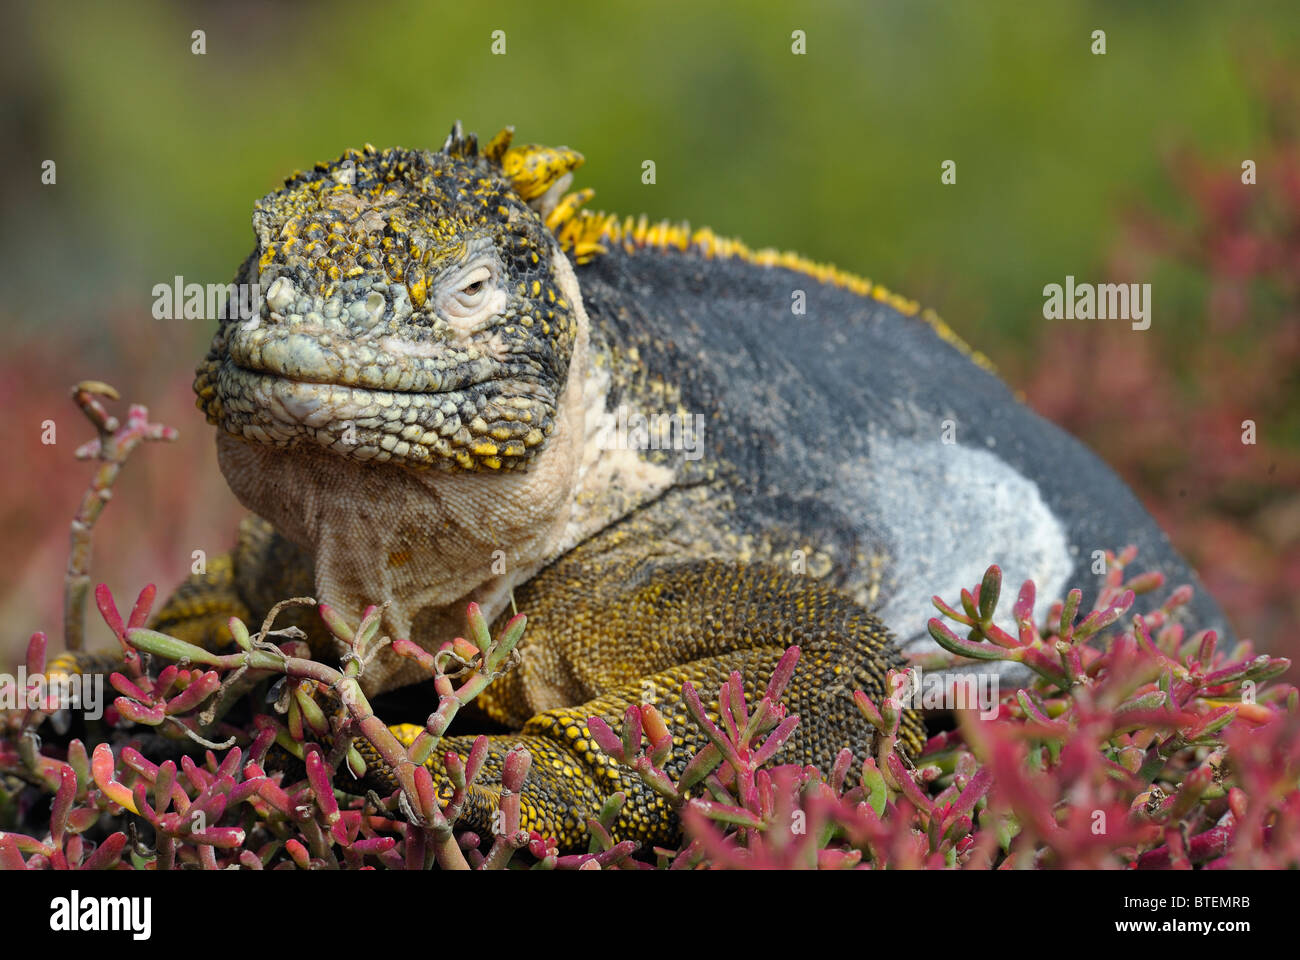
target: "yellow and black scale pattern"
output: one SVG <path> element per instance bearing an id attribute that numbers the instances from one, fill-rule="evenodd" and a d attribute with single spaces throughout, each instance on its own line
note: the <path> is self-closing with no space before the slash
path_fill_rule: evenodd
<path id="1" fill-rule="evenodd" d="M 654 702 L 674 739 L 674 749 L 664 768 L 674 779 L 708 740 L 689 717 L 680 691 L 684 682 L 692 682 L 712 719 L 718 720 L 718 689 L 734 670 L 740 672 L 751 711 L 788 645 L 798 644 L 802 652 L 782 702 L 801 719 L 796 731 L 777 756 L 777 762 L 818 765 L 825 771 L 839 750 L 849 746 L 859 759 L 870 752 L 875 733 L 850 699 L 855 688 L 880 697 L 887 669 L 903 665 L 881 624 L 838 591 L 772 567 L 710 559 L 658 565 L 650 549 L 611 553 L 596 542 L 564 558 L 516 592 L 517 603 L 530 615 L 521 664 L 486 690 L 477 703 L 494 719 L 521 731 L 492 737 L 480 788 L 471 795 L 465 819 L 479 829 L 489 829 L 505 752 L 515 745 L 527 746 L 534 759 L 522 798 L 523 826 L 557 838 L 565 848 L 585 844 L 585 822 L 615 790 L 629 797 L 612 831 L 615 838 L 660 842 L 671 840 L 678 827 L 659 796 L 597 748 L 587 726 L 588 717 L 600 716 L 618 731 L 629 704 Z M 918 716 L 909 710 L 902 725 L 901 744 L 910 754 L 919 750 L 925 735 Z M 474 738 L 460 735 L 443 746 L 466 756 Z M 394 727 L 402 742 L 412 742 L 420 727 Z M 430 758 L 431 770 L 441 775 L 441 759 Z M 396 783 L 381 780 L 378 786 L 391 791 Z M 382 769 L 370 753 L 370 769 Z"/>

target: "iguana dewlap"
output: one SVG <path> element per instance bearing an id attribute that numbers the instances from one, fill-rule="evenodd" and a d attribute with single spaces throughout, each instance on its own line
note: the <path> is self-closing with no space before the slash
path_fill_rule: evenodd
<path id="1" fill-rule="evenodd" d="M 159 617 L 160 630 L 212 634 L 230 613 L 258 618 L 278 599 L 310 593 L 355 620 L 369 603 L 387 603 L 384 632 L 432 647 L 462 631 L 467 600 L 496 617 L 515 605 L 530 617 L 520 663 L 479 700 L 492 718 L 524 732 L 494 739 L 489 774 L 512 743 L 527 742 L 535 756 L 525 802 L 526 826 L 580 843 L 584 821 L 615 788 L 634 792 L 617 834 L 661 838 L 674 829 L 657 798 L 597 756 L 583 724 L 594 713 L 618 722 L 627 703 L 653 698 L 686 744 L 696 742 L 678 695 L 683 678 L 712 693 L 734 668 L 758 690 L 788 644 L 804 649 L 787 701 L 803 721 L 778 760 L 827 765 L 844 745 L 864 751 L 872 734 L 850 699 L 857 687 L 877 697 L 901 650 L 926 648 L 931 595 L 953 596 L 997 562 L 1010 583 L 1033 577 L 1044 604 L 1074 585 L 1096 590 L 1092 552 L 1137 543 L 1143 563 L 1182 583 L 1196 580 L 1122 481 L 1077 442 L 1030 411 L 939 321 L 869 282 L 787 255 L 755 252 L 702 230 L 627 222 L 577 209 L 590 193 L 562 195 L 581 157 L 565 148 L 512 147 L 506 130 L 482 150 L 456 129 L 440 152 L 363 149 L 294 176 L 255 206 L 256 247 L 235 279 L 261 287 L 261 315 L 222 322 L 195 381 L 200 406 L 217 429 L 221 468 L 238 498 L 259 517 L 246 523 L 231 561 L 186 584 Z M 422 677 L 395 655 L 372 663 L 363 680 L 372 692 Z M 1201 590 L 1193 608 L 1201 626 L 1223 628 L 1219 609 Z M 923 732 L 909 713 L 903 739 L 915 750 Z"/>

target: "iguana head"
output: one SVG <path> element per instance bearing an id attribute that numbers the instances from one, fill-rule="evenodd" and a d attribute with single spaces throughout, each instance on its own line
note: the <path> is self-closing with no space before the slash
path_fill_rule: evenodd
<path id="1" fill-rule="evenodd" d="M 554 206 L 583 157 L 567 148 L 511 147 L 508 128 L 479 151 L 474 135 L 463 136 L 458 123 L 440 152 L 365 148 L 286 179 L 284 187 L 258 201 L 252 218 L 258 244 L 237 278 L 260 292 L 260 311 L 250 318 L 223 320 L 194 385 L 208 420 L 235 437 L 280 448 L 312 447 L 348 458 L 463 471 L 501 471 L 528 464 L 552 436 L 578 330 L 573 297 L 562 292 L 559 272 L 570 269 L 543 217 Z"/>
<path id="2" fill-rule="evenodd" d="M 610 440 L 616 376 L 640 378 L 635 352 L 610 341 L 611 326 L 592 330 L 572 266 L 601 251 L 603 243 L 697 250 L 702 256 L 748 255 L 743 245 L 686 228 L 576 212 L 591 191 L 563 194 L 581 157 L 567 148 L 511 147 L 508 129 L 481 150 L 456 127 L 440 152 L 363 149 L 294 176 L 254 206 L 255 247 L 236 279 L 262 293 L 252 317 L 223 320 L 196 377 L 199 405 L 218 430 L 218 460 L 235 496 L 307 556 L 279 550 L 238 566 L 238 576 L 271 593 L 281 567 L 310 566 L 315 596 L 355 622 L 367 605 L 383 604 L 383 632 L 431 646 L 456 635 L 470 598 L 491 618 L 509 608 L 514 590 L 550 563 L 678 483 L 681 458 Z M 417 665 L 388 651 L 366 669 L 365 686 L 373 692 L 422 675 Z M 656 401 L 674 405 L 676 385 L 659 381 Z M 632 302 L 607 298 L 600 318 Z M 759 251 L 755 263 L 791 262 Z"/>
<path id="3" fill-rule="evenodd" d="M 563 194 L 581 157 L 567 148 L 511 147 L 508 128 L 480 149 L 457 125 L 440 152 L 361 149 L 291 179 L 256 205 L 253 221 L 258 244 L 236 278 L 261 292 L 260 310 L 221 323 L 195 381 L 199 406 L 217 427 L 218 463 L 236 497 L 310 557 L 316 595 L 355 619 L 367 604 L 384 604 L 384 632 L 425 642 L 448 638 L 462 626 L 466 599 L 475 599 L 490 618 L 508 606 L 512 589 L 635 499 L 626 489 L 596 495 L 616 469 L 636 483 L 647 473 L 663 488 L 668 470 L 626 462 L 628 451 L 605 451 L 591 438 L 607 407 L 602 378 L 590 356 L 590 326 L 571 261 L 595 255 L 608 219 L 574 215 L 591 191 Z M 365 684 L 371 690 L 394 686 L 412 672 L 410 662 L 384 653 L 367 671 Z M 246 575 L 274 579 L 278 572 L 251 565 Z"/>

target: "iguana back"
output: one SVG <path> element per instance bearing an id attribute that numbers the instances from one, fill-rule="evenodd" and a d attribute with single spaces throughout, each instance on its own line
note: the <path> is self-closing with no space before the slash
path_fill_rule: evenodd
<path id="1" fill-rule="evenodd" d="M 695 465 L 675 458 L 686 483 L 699 482 L 709 467 L 733 507 L 689 520 L 698 529 L 706 515 L 734 553 L 807 568 L 877 613 L 908 650 L 934 646 L 925 629 L 934 593 L 950 599 L 996 562 L 1012 586 L 1032 577 L 1039 589 L 1039 613 L 1073 586 L 1083 588 L 1085 610 L 1098 590 L 1097 554 L 1135 544 L 1142 568 L 1161 571 L 1170 584 L 1193 583 L 1198 588 L 1190 610 L 1198 626 L 1228 633 L 1223 614 L 1146 510 L 1117 476 L 1081 443 L 1016 400 L 985 359 L 961 343 L 941 321 L 905 300 L 835 270 L 765 264 L 751 254 L 711 257 L 697 244 L 683 252 L 672 245 L 615 245 L 577 271 L 596 341 L 615 356 L 634 351 L 640 362 L 624 373 L 610 393 L 610 410 L 626 406 L 628 419 L 660 412 L 663 383 L 681 409 L 704 414 L 703 454 Z"/>

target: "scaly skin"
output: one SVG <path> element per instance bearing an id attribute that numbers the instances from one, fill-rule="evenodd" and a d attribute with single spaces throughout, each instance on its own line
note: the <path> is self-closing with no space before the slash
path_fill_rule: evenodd
<path id="1" fill-rule="evenodd" d="M 927 310 L 868 281 L 793 255 L 757 250 L 701 230 L 580 211 L 591 191 L 564 194 L 581 157 L 567 148 L 513 147 L 507 129 L 480 151 L 456 126 L 441 152 L 353 150 L 259 201 L 253 219 L 258 244 L 236 277 L 265 293 L 258 317 L 222 322 L 194 383 L 201 408 L 217 428 L 220 464 L 233 490 L 252 512 L 233 555 L 179 589 L 154 625 L 190 641 L 213 644 L 231 614 L 259 621 L 278 599 L 310 593 L 355 622 L 365 605 L 384 603 L 382 632 L 432 648 L 458 634 L 470 599 L 500 626 L 513 604 L 530 617 L 519 666 L 484 692 L 477 705 L 519 734 L 496 736 L 466 822 L 490 830 L 501 760 L 512 744 L 527 743 L 535 758 L 523 797 L 524 826 L 581 847 L 585 821 L 616 788 L 631 797 L 615 836 L 667 840 L 677 827 L 657 796 L 597 753 L 584 722 L 596 714 L 617 728 L 627 704 L 654 699 L 678 744 L 666 768 L 675 774 L 702 742 L 679 697 L 685 678 L 709 698 L 734 669 L 757 692 L 788 644 L 804 651 L 784 700 L 802 721 L 777 761 L 829 765 L 842 747 L 868 752 L 873 734 L 850 699 L 855 688 L 878 699 L 901 646 L 924 647 L 927 598 L 973 583 L 988 563 L 1000 562 L 1011 582 L 1034 576 L 1046 604 L 1065 583 L 1088 586 L 1090 551 L 1137 541 L 1145 561 L 1180 581 L 1195 579 L 1121 482 L 1081 446 L 1018 404 L 983 359 Z M 626 411 L 700 423 L 702 434 L 623 443 L 617 430 Z M 409 660 L 381 654 L 361 678 L 370 694 L 424 677 Z M 295 610 L 320 657 L 338 653 L 317 621 Z M 915 753 L 924 737 L 919 717 L 905 713 L 900 745 Z M 1219 610 L 1203 599 L 1197 619 L 1222 627 Z M 941 440 L 949 423 L 961 425 L 959 443 Z M 448 746 L 465 755 L 472 738 L 452 738 Z"/>
<path id="2" fill-rule="evenodd" d="M 259 250 L 246 262 L 237 282 L 258 282 L 266 297 L 266 316 L 253 324 L 224 322 L 197 376 L 194 389 L 209 420 L 234 436 L 284 449 L 312 443 L 358 460 L 465 469 L 512 469 L 528 463 L 554 429 L 556 390 L 565 380 L 577 327 L 574 312 L 553 281 L 548 265 L 554 242 L 539 219 L 502 176 L 486 176 L 483 164 L 444 155 L 368 148 L 286 181 L 286 188 L 260 201 L 253 215 Z M 454 303 L 455 287 L 439 290 L 437 281 L 456 268 L 478 249 L 487 252 L 503 302 L 487 336 L 474 336 L 467 319 L 446 316 L 437 300 L 440 292 Z M 341 439 L 354 419 L 357 441 Z M 296 415 L 307 408 L 326 412 L 316 417 Z M 287 415 L 275 405 L 293 405 Z"/>
<path id="3" fill-rule="evenodd" d="M 733 671 L 740 671 L 751 707 L 761 696 L 788 643 L 800 644 L 801 655 L 783 701 L 801 720 L 794 734 L 778 754 L 779 762 L 820 765 L 825 771 L 839 749 L 850 745 L 860 757 L 874 745 L 874 731 L 851 700 L 853 690 L 884 691 L 886 668 L 902 665 L 880 623 L 838 592 L 777 570 L 713 560 L 665 566 L 635 578 L 631 557 L 595 572 L 579 550 L 521 589 L 516 598 L 529 617 L 523 663 L 491 686 L 475 702 L 497 721 L 520 729 L 520 734 L 492 737 L 480 788 L 471 795 L 465 819 L 482 830 L 489 827 L 505 752 L 516 743 L 530 748 L 533 762 L 522 800 L 523 827 L 556 837 L 565 848 L 585 845 L 585 821 L 613 791 L 624 790 L 629 798 L 612 830 L 616 840 L 670 841 L 678 826 L 659 796 L 646 788 L 638 776 L 602 755 L 590 735 L 586 718 L 599 715 L 617 731 L 629 704 L 651 702 L 659 708 L 675 743 L 664 770 L 675 779 L 708 740 L 689 717 L 680 693 L 683 682 L 692 681 L 712 719 L 718 716 L 717 692 Z M 907 712 L 901 730 L 901 748 L 915 754 L 924 739 L 918 715 Z M 466 758 L 475 737 L 460 735 L 443 744 Z M 421 727 L 393 728 L 399 739 L 409 744 Z M 430 764 L 436 778 L 442 774 L 440 746 Z M 381 770 L 374 752 L 363 749 L 370 770 Z M 397 788 L 395 779 L 373 781 L 385 793 Z"/>

